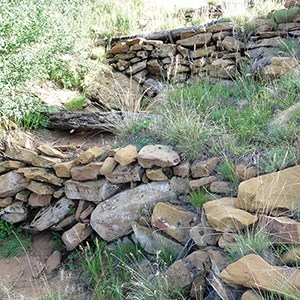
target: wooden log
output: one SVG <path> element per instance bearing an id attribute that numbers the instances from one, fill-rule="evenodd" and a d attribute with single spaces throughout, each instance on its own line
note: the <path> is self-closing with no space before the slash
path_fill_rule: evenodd
<path id="1" fill-rule="evenodd" d="M 110 112 L 78 112 L 64 111 L 55 112 L 49 113 L 47 115 L 49 122 L 47 127 L 51 129 L 66 130 L 98 130 L 102 132 L 115 132 L 118 127 L 125 124 L 133 120 L 135 121 L 139 120 L 153 118 L 157 119 L 161 118 L 157 115 L 141 113 L 121 112 L 122 111 Z"/>

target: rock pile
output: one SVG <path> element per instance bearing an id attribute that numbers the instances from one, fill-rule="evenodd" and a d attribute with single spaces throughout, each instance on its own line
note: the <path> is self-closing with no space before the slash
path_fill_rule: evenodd
<path id="1" fill-rule="evenodd" d="M 282 51 L 288 40 L 293 40 L 297 43 L 300 32 L 300 9 L 295 1 L 288 1 L 286 9 L 273 12 L 269 20 L 256 20 L 256 29 L 247 34 L 247 38 L 239 36 L 238 30 L 231 22 L 217 23 L 207 27 L 195 27 L 184 30 L 171 30 L 166 40 L 149 40 L 142 38 L 137 38 L 119 41 L 112 46 L 108 56 L 109 63 L 117 70 L 132 78 L 143 86 L 144 91 L 150 96 L 154 96 L 160 91 L 160 83 L 167 80 L 178 81 L 185 81 L 189 78 L 209 75 L 214 78 L 229 79 L 234 79 L 245 60 L 250 62 L 252 75 L 265 79 L 271 79 L 293 74 L 299 74 L 300 70 L 299 57 L 294 57 L 287 51 Z"/>
<path id="2" fill-rule="evenodd" d="M 59 149 L 46 145 L 35 147 L 28 139 L 24 138 L 7 144 L 0 166 L 0 218 L 8 222 L 19 223 L 24 228 L 33 232 L 50 230 L 63 232 L 62 239 L 69 251 L 74 249 L 94 231 L 105 241 L 110 242 L 130 234 L 133 240 L 138 243 L 150 254 L 166 250 L 171 251 L 179 258 L 165 273 L 170 283 L 183 288 L 191 286 L 191 296 L 201 300 L 207 288 L 217 300 L 219 294 L 225 299 L 240 299 L 247 288 L 258 289 L 282 293 L 277 284 L 292 286 L 299 290 L 300 286 L 300 270 L 293 268 L 288 269 L 278 265 L 274 266 L 259 256 L 253 254 L 246 256 L 231 264 L 227 260 L 222 249 L 235 242 L 234 233 L 240 230 L 260 226 L 280 244 L 295 244 L 295 251 L 286 254 L 286 261 L 293 264 L 298 257 L 300 223 L 288 215 L 298 202 L 300 173 L 300 166 L 295 166 L 279 172 L 256 177 L 258 172 L 249 167 L 238 165 L 236 171 L 243 182 L 239 185 L 237 198 L 231 197 L 234 193 L 231 184 L 220 180 L 216 168 L 220 160 L 216 157 L 194 162 L 182 161 L 179 155 L 171 147 L 160 145 L 147 145 L 139 151 L 132 145 L 117 149 L 103 148 L 95 146 L 79 154 L 73 153 L 63 147 Z M 218 195 L 215 199 L 205 203 L 201 212 L 193 210 L 186 200 L 190 191 L 201 187 Z M 182 256 L 182 250 L 191 240 L 194 244 L 194 251 L 186 257 Z M 231 285 L 239 285 L 239 289 L 232 288 Z M 249 299 L 246 293 L 242 299 Z"/>

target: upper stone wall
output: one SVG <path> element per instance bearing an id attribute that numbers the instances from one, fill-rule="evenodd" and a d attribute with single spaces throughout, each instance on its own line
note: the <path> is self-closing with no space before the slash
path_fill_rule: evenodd
<path id="1" fill-rule="evenodd" d="M 246 60 L 251 66 L 252 75 L 264 79 L 272 79 L 281 77 L 285 75 L 297 74 L 300 70 L 299 57 L 293 57 L 288 53 L 280 50 L 280 46 L 286 45 L 286 39 L 294 39 L 295 43 L 299 42 L 300 30 L 300 9 L 288 0 L 286 9 L 273 12 L 269 20 L 256 20 L 257 28 L 246 38 L 239 36 L 238 31 L 231 22 L 217 23 L 207 26 L 193 27 L 185 29 L 172 30 L 167 34 L 167 38 L 163 38 L 161 34 L 156 34 L 157 39 L 136 38 L 119 41 L 113 44 L 108 55 L 108 62 L 117 70 L 132 78 L 142 85 L 148 96 L 155 96 L 159 91 L 159 83 L 164 81 L 181 82 L 193 77 L 210 75 L 210 77 L 233 80 Z"/>

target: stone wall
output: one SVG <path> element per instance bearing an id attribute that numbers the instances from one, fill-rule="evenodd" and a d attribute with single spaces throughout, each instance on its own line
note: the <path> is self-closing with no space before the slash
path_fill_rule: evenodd
<path id="1" fill-rule="evenodd" d="M 300 11 L 298 6 L 278 11 L 272 13 L 269 20 L 256 20 L 257 28 L 242 35 L 238 33 L 241 31 L 230 22 L 218 23 L 208 26 L 193 27 L 186 30 L 171 30 L 160 40 L 148 40 L 144 38 L 137 38 L 120 41 L 112 45 L 111 50 L 108 55 L 108 62 L 117 70 L 132 78 L 142 85 L 148 95 L 153 96 L 159 92 L 159 82 L 168 81 L 185 81 L 190 78 L 209 75 L 214 78 L 229 79 L 234 79 L 239 71 L 243 62 L 247 61 L 251 66 L 252 75 L 266 79 L 273 79 L 285 75 L 298 74 L 300 69 L 298 57 L 294 57 L 289 53 L 280 50 L 288 38 L 298 41 L 300 34 Z"/>
<path id="2" fill-rule="evenodd" d="M 33 141 L 21 132 L 15 131 L 13 137 L 7 144 L 0 163 L 0 220 L 16 223 L 23 228 L 34 233 L 49 230 L 61 232 L 63 241 L 68 251 L 73 250 L 94 231 L 105 241 L 112 242 L 129 234 L 135 243 L 139 243 L 148 254 L 155 254 L 159 251 L 167 251 L 179 257 L 165 274 L 170 284 L 177 284 L 180 288 L 191 287 L 191 296 L 197 298 L 202 297 L 207 289 L 216 297 L 221 293 L 230 294 L 232 299 L 240 299 L 246 287 L 277 291 L 272 284 L 272 270 L 276 269 L 282 276 L 276 278 L 276 286 L 280 286 L 288 279 L 293 286 L 300 287 L 300 270 L 292 267 L 287 274 L 284 268 L 253 254 L 242 258 L 233 264 L 229 264 L 222 251 L 235 241 L 234 233 L 248 227 L 261 226 L 276 240 L 276 244 L 300 245 L 300 225 L 297 215 L 292 214 L 300 192 L 300 166 L 295 166 L 279 172 L 256 177 L 258 172 L 254 166 L 236 165 L 236 172 L 242 182 L 238 188 L 238 196 L 232 183 L 220 180 L 217 170 L 220 160 L 217 156 L 201 161 L 190 162 L 182 159 L 170 146 L 154 145 L 145 146 L 139 151 L 132 145 L 117 149 L 95 146 L 85 151 L 66 146 L 52 147 L 48 145 L 35 146 Z M 189 192 L 202 187 L 209 192 L 203 207 L 193 208 L 189 203 Z M 250 272 L 255 272 L 255 281 L 246 275 Z M 186 252 L 192 244 L 195 251 L 190 254 Z M 297 259 L 296 253 L 294 257 L 288 259 L 292 265 Z M 240 285 L 240 289 L 233 288 L 225 284 Z"/>

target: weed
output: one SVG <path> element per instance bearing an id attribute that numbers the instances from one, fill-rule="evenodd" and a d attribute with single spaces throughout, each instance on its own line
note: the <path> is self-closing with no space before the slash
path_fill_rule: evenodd
<path id="1" fill-rule="evenodd" d="M 219 171 L 223 179 L 231 181 L 234 185 L 236 188 L 240 182 L 240 180 L 235 170 L 235 166 L 234 162 L 228 159 L 225 159 L 219 166 Z"/>
<path id="2" fill-rule="evenodd" d="M 52 249 L 54 250 L 61 251 L 65 249 L 65 245 L 62 240 L 61 236 L 62 235 L 57 232 L 53 232 L 52 235 Z"/>
<path id="3" fill-rule="evenodd" d="M 13 223 L 9 223 L 2 220 L 0 220 L 0 242 L 4 241 L 5 239 L 6 238 L 13 235 L 14 227 Z"/>
<path id="4" fill-rule="evenodd" d="M 231 262 L 235 261 L 246 255 L 253 253 L 266 257 L 271 251 L 272 243 L 268 234 L 261 229 L 246 229 L 248 230 L 238 232 L 235 236 L 235 242 L 231 244 L 226 250 L 226 251 Z"/>
<path id="5" fill-rule="evenodd" d="M 75 111 L 79 111 L 83 110 L 85 105 L 86 105 L 87 99 L 84 95 L 77 98 L 75 98 L 66 103 L 65 106 L 68 110 Z"/>
<path id="6" fill-rule="evenodd" d="M 28 235 L 24 233 L 18 233 L 18 234 L 13 231 L 12 230 L 12 234 L 11 234 L 4 240 L 0 242 L 0 256 L 3 257 L 15 257 L 20 255 L 24 251 L 28 250 L 31 244 L 31 237 Z"/>
<path id="7" fill-rule="evenodd" d="M 165 105 L 163 109 L 165 113 L 164 118 L 158 129 L 158 134 L 165 142 L 175 146 L 178 150 L 180 152 L 184 153 L 189 159 L 195 159 L 203 152 L 207 149 L 209 141 L 219 134 L 219 129 L 215 127 L 199 114 L 197 110 L 185 105 L 182 102 L 169 107 Z"/>
<path id="8" fill-rule="evenodd" d="M 291 57 L 298 58 L 299 58 L 300 54 L 299 47 L 299 41 L 289 38 L 287 39 L 285 39 L 283 43 L 278 46 L 277 48 L 286 54 Z"/>
<path id="9" fill-rule="evenodd" d="M 135 145 L 139 149 L 140 149 L 147 145 L 151 144 L 155 144 L 157 139 L 155 131 L 156 120 L 152 118 L 148 118 L 150 119 L 136 120 L 132 119 L 128 119 L 125 124 L 121 124 L 118 128 L 116 132 L 116 138 L 118 145 L 124 145 L 131 144 Z"/>
<path id="10" fill-rule="evenodd" d="M 189 204 L 194 207 L 201 207 L 208 201 L 207 196 L 207 192 L 203 189 L 197 189 L 191 192 L 190 191 L 189 198 Z"/>

